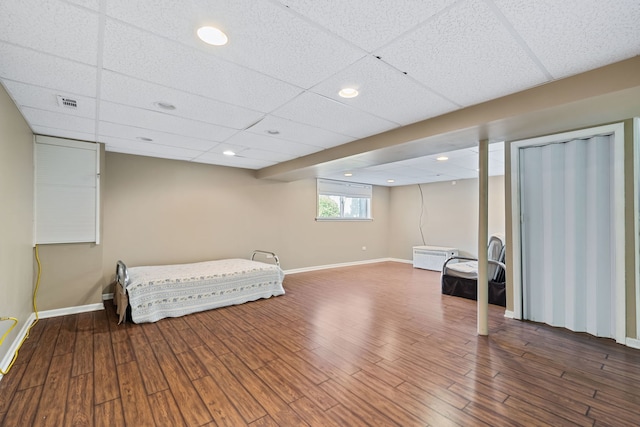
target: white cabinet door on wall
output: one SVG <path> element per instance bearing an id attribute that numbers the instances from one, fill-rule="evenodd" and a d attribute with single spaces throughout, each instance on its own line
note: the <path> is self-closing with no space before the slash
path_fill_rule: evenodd
<path id="1" fill-rule="evenodd" d="M 34 151 L 35 161 L 35 242 L 39 244 L 93 242 L 99 243 L 99 181 L 100 175 L 99 144 L 37 135 L 35 139 L 35 147 Z"/>

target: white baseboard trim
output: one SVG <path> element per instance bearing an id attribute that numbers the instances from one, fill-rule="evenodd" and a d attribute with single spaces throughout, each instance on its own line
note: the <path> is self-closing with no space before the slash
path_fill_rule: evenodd
<path id="1" fill-rule="evenodd" d="M 396 258 L 389 258 L 385 260 L 387 261 L 396 262 L 408 264 L 413 264 L 413 260 L 400 259 Z"/>
<path id="2" fill-rule="evenodd" d="M 628 337 L 626 339 L 626 346 L 637 349 L 640 349 L 640 339 L 636 339 Z"/>
<path id="3" fill-rule="evenodd" d="M 369 264 L 392 261 L 397 262 L 404 262 L 404 260 L 398 260 L 390 258 L 378 258 L 380 259 L 375 259 L 359 261 L 343 263 L 326 265 L 306 267 L 303 268 L 286 270 L 284 271 L 286 275 L 292 274 L 322 270 L 336 268 L 346 267 Z"/>
<path id="4" fill-rule="evenodd" d="M 505 310 L 504 317 L 507 318 L 514 319 L 514 312 L 510 310 Z"/>
<path id="5" fill-rule="evenodd" d="M 1 367 L 3 371 L 6 371 L 13 358 L 15 353 L 18 349 L 18 347 L 24 337 L 27 333 L 28 329 L 35 320 L 35 314 L 31 313 L 27 320 L 23 325 L 19 332 L 16 336 L 14 340 L 9 347 L 7 352 L 0 363 L 0 367 Z M 1 374 L 0 373 L 0 381 L 4 375 Z"/>
<path id="6" fill-rule="evenodd" d="M 112 300 L 114 296 L 114 294 L 112 293 L 105 293 L 107 294 L 102 294 L 102 300 L 104 301 L 108 300 Z"/>
<path id="7" fill-rule="evenodd" d="M 79 306 L 69 307 L 58 309 L 48 310 L 38 312 L 39 318 L 49 318 L 67 315 L 95 311 L 103 310 L 104 307 L 103 303 L 97 303 L 95 304 L 91 304 Z"/>

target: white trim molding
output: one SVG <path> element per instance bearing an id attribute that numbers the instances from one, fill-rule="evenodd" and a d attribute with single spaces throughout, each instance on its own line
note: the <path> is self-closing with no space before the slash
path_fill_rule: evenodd
<path id="1" fill-rule="evenodd" d="M 18 349 L 18 347 L 27 333 L 29 328 L 35 320 L 35 314 L 31 313 L 27 320 L 23 325 L 19 332 L 9 347 L 8 351 L 0 362 L 0 367 L 3 371 L 7 371 L 6 370 L 13 359 L 15 353 Z M 1 374 L 0 373 L 0 381 L 4 375 Z"/>
<path id="2" fill-rule="evenodd" d="M 40 319 L 62 316 L 87 312 L 98 311 L 103 310 L 104 306 L 102 302 L 101 303 L 91 304 L 79 306 L 68 307 L 64 308 L 41 311 L 38 314 Z"/>
<path id="3" fill-rule="evenodd" d="M 107 294 L 102 294 L 102 301 L 112 300 L 114 297 L 114 293 L 105 293 Z"/>
<path id="4" fill-rule="evenodd" d="M 640 349 L 640 339 L 636 339 L 628 337 L 626 339 L 626 346 L 637 349 Z"/>
<path id="5" fill-rule="evenodd" d="M 635 231 L 634 235 L 635 247 L 635 269 L 636 273 L 635 282 L 635 295 L 636 329 L 636 337 L 640 340 L 640 198 L 639 194 L 640 188 L 640 118 L 633 118 L 633 141 L 634 159 L 633 174 L 634 178 L 633 182 L 634 204 L 634 219 Z"/>
<path id="6" fill-rule="evenodd" d="M 412 263 L 412 261 L 402 260 L 398 260 L 390 258 L 378 258 L 380 259 L 375 259 L 359 261 L 343 263 L 315 266 L 305 267 L 303 268 L 286 270 L 284 271 L 286 275 L 292 274 L 322 270 L 335 268 L 348 267 L 353 266 L 370 264 L 384 262 L 393 262 Z"/>
<path id="7" fill-rule="evenodd" d="M 505 310 L 504 316 L 505 318 L 514 319 L 514 312 L 510 310 Z"/>

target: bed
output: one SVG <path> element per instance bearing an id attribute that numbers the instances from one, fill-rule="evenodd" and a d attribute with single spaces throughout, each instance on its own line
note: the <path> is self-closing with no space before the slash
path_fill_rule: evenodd
<path id="1" fill-rule="evenodd" d="M 443 265 L 441 278 L 442 294 L 456 296 L 474 300 L 477 300 L 477 289 L 478 263 L 477 259 L 455 256 L 449 258 Z M 494 234 L 489 238 L 488 253 L 488 269 L 487 273 L 488 281 L 488 302 L 495 305 L 506 306 L 506 298 L 505 275 L 506 269 L 505 260 L 506 252 L 505 239 L 503 234 Z"/>
<path id="2" fill-rule="evenodd" d="M 185 264 L 154 266 L 127 267 L 123 261 L 117 261 L 114 300 L 119 318 L 118 324 L 123 322 L 129 312 L 133 323 L 154 322 L 167 317 L 175 317 L 225 306 L 233 305 L 284 294 L 283 282 L 284 274 L 280 266 L 278 257 L 273 252 L 255 250 L 250 259 L 228 259 Z M 272 260 L 273 264 L 254 260 L 257 254 Z"/>

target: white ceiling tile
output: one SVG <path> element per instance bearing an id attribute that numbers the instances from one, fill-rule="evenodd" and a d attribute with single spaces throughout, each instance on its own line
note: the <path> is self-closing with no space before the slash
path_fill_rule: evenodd
<path id="1" fill-rule="evenodd" d="M 447 160 L 448 165 L 454 166 L 462 168 L 469 169 L 474 171 L 479 168 L 479 159 L 478 155 L 474 153 L 470 153 L 469 155 L 455 158 Z"/>
<path id="2" fill-rule="evenodd" d="M 370 52 L 399 36 L 406 31 L 431 17 L 456 0 L 438 0 L 434 1 L 414 0 L 395 0 L 391 2 L 387 0 L 325 0 L 321 2 L 314 0 L 280 0 L 281 3 L 325 27 L 342 37 Z"/>
<path id="3" fill-rule="evenodd" d="M 351 66 L 314 87 L 311 91 L 394 122 L 405 125 L 453 111 L 458 106 L 427 89 L 412 79 L 373 56 L 367 56 Z M 339 90 L 350 86 L 358 90 L 359 94 L 356 98 L 348 99 L 341 98 L 338 94 Z"/>
<path id="4" fill-rule="evenodd" d="M 25 107 L 30 107 L 41 110 L 45 110 L 89 118 L 95 118 L 96 108 L 95 98 L 64 94 L 54 90 L 37 86 L 11 81 L 5 81 L 4 85 L 11 96 L 16 102 L 18 106 Z M 58 95 L 71 98 L 77 101 L 77 108 L 74 109 L 69 107 L 61 106 L 58 101 Z"/>
<path id="5" fill-rule="evenodd" d="M 137 142 L 143 142 L 138 138 L 150 138 L 153 145 L 171 146 L 177 148 L 201 151 L 206 151 L 218 145 L 217 141 L 193 138 L 144 128 L 101 121 L 99 124 L 99 133 L 98 137 L 102 143 L 108 137 Z"/>
<path id="6" fill-rule="evenodd" d="M 206 123 L 174 116 L 171 114 L 137 108 L 106 102 L 101 102 L 100 107 L 100 120 L 102 121 L 125 125 L 151 129 L 162 132 L 194 138 L 220 142 L 228 138 L 237 132 L 236 130 Z"/>
<path id="7" fill-rule="evenodd" d="M 494 0 L 495 4 L 553 76 L 559 78 L 582 72 L 635 56 L 640 54 L 640 2 L 636 0 L 616 0 L 612 2 L 604 2 L 600 0 L 538 0 L 534 1 L 522 0 Z"/>
<path id="8" fill-rule="evenodd" d="M 95 120 L 57 112 L 36 109 L 28 107 L 22 107 L 21 111 L 27 121 L 31 126 L 38 127 L 46 127 L 54 129 L 58 129 L 79 132 L 86 134 L 91 134 L 95 132 Z"/>
<path id="9" fill-rule="evenodd" d="M 106 151 L 111 151 L 144 155 L 153 155 L 174 156 L 182 160 L 189 160 L 203 153 L 201 150 L 195 150 L 187 148 L 175 147 L 140 141 L 135 141 L 113 137 L 104 136 L 100 138 L 100 142 L 104 143 Z"/>
<path id="10" fill-rule="evenodd" d="M 125 154 L 129 154 L 139 156 L 149 157 L 156 158 L 162 158 L 172 160 L 191 161 L 192 157 L 187 155 L 182 155 L 179 153 L 173 152 L 169 153 L 165 153 L 154 151 L 138 150 L 140 149 L 133 148 L 114 146 L 106 146 L 106 151 Z"/>
<path id="11" fill-rule="evenodd" d="M 107 71 L 103 71 L 101 81 L 102 85 L 101 99 L 140 108 L 164 112 L 172 115 L 208 123 L 220 125 L 236 129 L 243 129 L 260 119 L 265 113 L 251 110 L 194 94 L 139 80 L 123 75 Z M 158 102 L 165 102 L 173 105 L 177 108 L 169 112 L 160 109 L 154 104 Z"/>
<path id="12" fill-rule="evenodd" d="M 464 2 L 460 2 L 437 17 L 426 25 L 395 41 L 378 52 L 382 59 L 415 78 L 430 88 L 436 88 L 438 92 L 447 98 L 461 105 L 472 105 L 534 86 L 545 82 L 547 77 L 482 0 L 469 0 Z"/>
<path id="13" fill-rule="evenodd" d="M 241 152 L 241 157 L 258 160 L 263 160 L 272 162 L 277 163 L 290 160 L 296 158 L 297 156 L 285 153 L 263 150 L 252 148 L 248 148 Z"/>
<path id="14" fill-rule="evenodd" d="M 260 111 L 269 112 L 296 96 L 302 90 L 282 81 L 230 63 L 196 49 L 188 48 L 173 41 L 144 32 L 112 20 L 106 20 L 103 66 L 112 71 L 158 84 L 215 99 L 219 101 Z"/>
<path id="15" fill-rule="evenodd" d="M 0 42 L 0 78 L 56 89 L 69 94 L 77 94 L 92 97 L 96 95 L 96 68 L 26 49 Z"/>
<path id="16" fill-rule="evenodd" d="M 93 142 L 95 141 L 95 133 L 87 133 L 79 132 L 71 130 L 60 129 L 43 126 L 32 126 L 32 130 L 34 134 L 48 136 L 64 138 Z"/>
<path id="17" fill-rule="evenodd" d="M 132 23 L 146 30 L 201 50 L 209 55 L 221 58 L 304 88 L 310 87 L 363 56 L 363 52 L 292 13 L 286 8 L 270 2 L 250 0 L 205 1 L 179 2 L 168 0 L 142 0 L 134 1 L 121 0 L 108 2 L 108 14 L 123 21 Z M 208 46 L 195 37 L 196 28 L 204 24 L 217 26 L 227 33 L 230 42 L 225 46 Z"/>
<path id="18" fill-rule="evenodd" d="M 344 172 L 339 172 L 327 174 L 323 174 L 322 178 L 348 182 L 359 183 L 365 183 L 375 185 L 387 185 L 386 180 L 388 179 L 386 175 L 376 172 L 370 171 L 366 169 L 354 171 L 352 176 L 348 177 L 344 176 Z"/>
<path id="19" fill-rule="evenodd" d="M 71 3 L 87 8 L 88 9 L 89 9 L 97 11 L 100 9 L 100 0 L 65 0 Z"/>
<path id="20" fill-rule="evenodd" d="M 277 116 L 328 130 L 333 132 L 350 136 L 357 138 L 361 138 L 375 134 L 398 127 L 398 124 L 371 115 L 335 101 L 313 93 L 306 92 L 272 113 Z"/>
<path id="21" fill-rule="evenodd" d="M 98 37 L 98 25 L 99 19 L 97 14 L 82 8 L 56 0 L 3 0 L 0 4 L 0 40 L 7 41 L 14 44 L 92 65 L 96 65 L 97 61 Z"/>
<path id="22" fill-rule="evenodd" d="M 348 2 L 300 0 L 191 0 L 182 3 L 171 0 L 7 0 L 0 2 L 0 79 L 35 133 L 108 143 L 108 150 L 155 157 L 164 157 L 256 169 L 305 155 L 469 105 L 640 54 L 640 3 L 636 0 L 541 0 L 537 2 L 522 0 L 353 0 Z M 339 179 L 349 167 L 358 183 L 365 179 L 380 186 L 476 177 L 477 144 L 460 137 L 450 141 L 430 141 L 429 152 L 446 151 L 451 160 L 442 164 L 430 156 L 376 166 L 392 157 L 405 158 L 411 151 L 408 146 L 331 161 L 321 168 Z M 230 43 L 223 47 L 209 47 L 195 37 L 195 28 L 205 24 L 218 26 L 229 34 Z M 504 150 L 492 144 L 489 148 L 489 174 L 504 174 Z M 336 91 L 346 84 L 357 85 L 361 96 L 348 100 L 336 97 Z M 80 102 L 77 111 L 59 109 L 56 95 L 70 96 Z M 165 112 L 153 104 L 159 101 L 173 103 L 177 109 Z M 229 147 L 239 154 L 233 158 L 221 155 Z M 266 131 L 277 130 L 279 134 L 271 137 Z M 136 138 L 153 138 L 151 144 Z"/>
<path id="23" fill-rule="evenodd" d="M 270 166 L 278 162 L 273 161 L 253 159 L 236 156 L 227 156 L 216 153 L 209 152 L 203 154 L 192 160 L 194 162 L 212 164 L 224 166 L 237 167 L 251 169 L 259 169 Z"/>
<path id="24" fill-rule="evenodd" d="M 280 152 L 294 158 L 320 151 L 324 148 L 294 142 L 274 137 L 247 132 L 238 133 L 225 141 L 225 144 L 231 144 L 244 147 L 276 152 Z"/>
<path id="25" fill-rule="evenodd" d="M 277 138 L 300 143 L 319 147 L 328 148 L 343 144 L 354 140 L 354 138 L 304 124 L 285 119 L 271 115 L 267 115 L 264 119 L 248 129 L 247 132 L 263 135 L 268 135 L 268 131 L 278 131 Z"/>
<path id="26" fill-rule="evenodd" d="M 428 183 L 439 182 L 444 182 L 456 180 L 461 179 L 465 179 L 474 178 L 470 176 L 468 177 L 462 177 L 454 175 L 442 174 L 441 174 L 434 177 L 429 177 Z M 426 183 L 428 182 L 423 182 Z"/>

